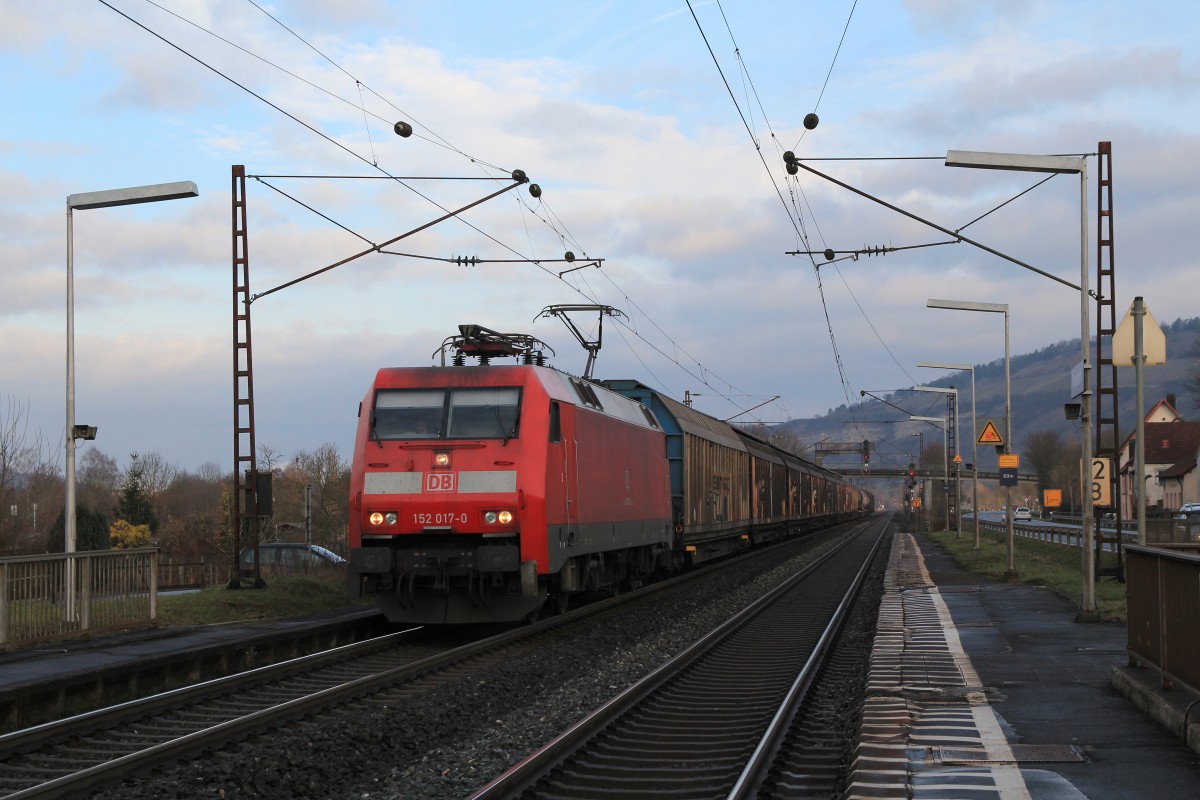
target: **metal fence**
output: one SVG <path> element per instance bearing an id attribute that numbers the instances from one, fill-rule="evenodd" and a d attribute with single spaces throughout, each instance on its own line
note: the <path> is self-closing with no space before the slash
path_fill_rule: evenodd
<path id="1" fill-rule="evenodd" d="M 1200 692 L 1200 556 L 1193 545 L 1189 549 L 1135 546 L 1126 548 L 1126 563 L 1128 647 L 1131 662 L 1158 669 L 1163 688 L 1171 688 L 1177 683 Z"/>
<path id="2" fill-rule="evenodd" d="M 0 645 L 5 647 L 50 639 L 61 638 L 133 625 L 151 624 L 157 619 L 158 551 L 155 547 L 137 549 L 10 557 L 0 559 Z"/>
<path id="3" fill-rule="evenodd" d="M 1048 523 L 1034 524 L 1014 523 L 1014 535 L 1035 540 L 1075 547 L 1082 547 L 1082 534 L 1080 518 L 1055 514 Z M 1200 521 L 1182 521 L 1166 517 L 1156 517 L 1146 521 L 1146 540 L 1148 545 L 1175 545 L 1200 544 Z M 1120 522 L 1123 548 L 1137 543 L 1137 522 L 1128 520 Z M 1003 533 L 1005 529 L 1005 522 L 980 520 L 979 529 Z M 1117 527 L 1115 522 L 1105 521 L 1099 524 L 1107 533 L 1112 533 Z M 963 531 L 969 530 L 972 523 L 964 520 Z"/>
<path id="4" fill-rule="evenodd" d="M 160 560 L 158 564 L 158 577 L 159 592 L 201 589 L 221 585 L 227 581 L 232 567 L 227 563 L 218 564 L 206 561 L 190 562 L 176 562 Z"/>

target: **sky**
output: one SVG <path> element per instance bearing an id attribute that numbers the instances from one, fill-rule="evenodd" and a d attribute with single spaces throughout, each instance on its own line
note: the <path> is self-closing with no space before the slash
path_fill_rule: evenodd
<path id="1" fill-rule="evenodd" d="M 66 198 L 69 194 L 190 179 L 199 198 L 74 212 L 76 419 L 100 429 L 94 447 L 126 464 L 131 453 L 155 452 L 181 470 L 233 462 L 232 165 L 252 176 L 246 185 L 250 293 L 261 293 L 370 249 L 367 255 L 253 301 L 251 311 L 257 440 L 283 458 L 330 443 L 350 457 L 358 405 L 379 367 L 435 365 L 442 342 L 466 322 L 537 337 L 553 349 L 552 365 L 579 375 L 587 355 L 561 320 L 540 316 L 550 305 L 599 303 L 622 312 L 605 320 L 596 377 L 636 378 L 719 418 L 775 423 L 858 402 L 860 391 L 906 387 L 940 377 L 917 360 L 984 364 L 1003 356 L 1002 320 L 993 315 L 928 309 L 928 298 L 1009 304 L 1013 355 L 1080 336 L 1081 218 L 1088 222 L 1088 278 L 1095 287 L 1098 142 L 1111 141 L 1112 226 L 1118 314 L 1140 295 L 1160 323 L 1200 315 L 1200 270 L 1191 240 L 1200 205 L 1199 6 L 1190 2 L 877 0 L 785 4 L 765 2 L 391 2 L 387 0 L 54 0 L 0 6 L 0 400 L 61 458 L 66 366 Z M 1045 175 L 946 168 L 948 149 L 1087 156 L 1086 213 L 1077 175 Z M 783 151 L 843 184 L 1034 267 L 1056 280 L 991 254 L 813 173 L 786 174 Z M 441 223 L 436 219 L 508 186 L 518 168 L 542 189 L 538 199 L 522 184 Z M 905 248 L 835 261 L 796 252 Z M 576 313 L 572 321 L 593 336 L 600 315 Z M 396 136 L 396 121 L 411 123 L 413 136 Z"/>

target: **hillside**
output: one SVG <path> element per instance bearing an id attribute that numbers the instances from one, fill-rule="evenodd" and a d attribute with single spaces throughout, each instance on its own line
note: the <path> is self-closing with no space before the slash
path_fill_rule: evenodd
<path id="1" fill-rule="evenodd" d="M 1028 435 L 1036 431 L 1058 431 L 1067 441 L 1079 439 L 1079 422 L 1065 420 L 1062 406 L 1069 398 L 1071 369 L 1081 360 L 1079 339 L 1052 344 L 1038 351 L 1011 357 L 1011 382 L 1014 452 L 1020 452 Z M 847 409 L 844 405 L 821 417 L 792 420 L 782 426 L 807 446 L 823 440 L 851 442 L 869 438 L 877 454 L 875 464 L 886 467 L 902 467 L 918 448 L 913 436 L 924 431 L 926 445 L 941 444 L 941 433 L 926 423 L 906 421 L 904 413 L 868 396 L 863 403 Z M 1174 395 L 1176 408 L 1185 420 L 1200 420 L 1200 394 L 1189 387 L 1190 377 L 1200 369 L 1200 317 L 1161 325 L 1167 338 L 1167 364 L 1144 369 L 1145 411 L 1169 395 Z M 1004 430 L 1004 366 L 1002 358 L 975 367 L 977 427 L 992 419 L 1001 435 Z M 923 385 L 939 387 L 955 386 L 960 391 L 960 450 L 969 461 L 973 438 L 970 429 L 970 376 L 966 373 L 953 373 Z M 1131 434 L 1136 423 L 1134 368 L 1118 368 L 1118 416 L 1121 440 Z M 906 409 L 928 409 L 931 397 L 904 393 L 882 397 Z M 979 447 L 980 469 L 989 470 L 996 468 L 995 448 Z M 831 455 L 827 461 L 832 466 L 854 462 Z M 938 415 L 942 412 L 914 411 L 918 414 Z"/>

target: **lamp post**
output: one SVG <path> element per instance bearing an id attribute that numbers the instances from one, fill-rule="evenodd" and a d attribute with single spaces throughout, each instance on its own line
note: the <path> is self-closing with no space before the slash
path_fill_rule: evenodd
<path id="1" fill-rule="evenodd" d="M 914 386 L 908 388 L 877 390 L 860 390 L 860 396 L 870 395 L 875 399 L 901 411 L 906 414 L 910 413 L 877 395 L 884 393 L 895 393 L 907 391 L 915 391 L 941 393 L 954 397 L 953 401 L 948 400 L 948 418 L 954 426 L 956 445 L 956 456 L 958 437 L 957 390 L 953 388 L 929 387 Z M 956 535 L 961 535 L 961 515 L 960 494 L 957 476 L 957 462 L 956 465 L 955 499 L 956 511 Z M 943 458 L 949 460 L 948 446 L 944 445 Z M 946 529 L 949 530 L 948 502 L 947 500 L 947 516 Z M 948 486 L 948 468 L 947 466 L 945 482 Z"/>
<path id="2" fill-rule="evenodd" d="M 1091 475 L 1092 441 L 1089 335 L 1090 320 L 1088 278 L 1087 174 L 1085 157 L 996 153 L 950 150 L 946 154 L 945 166 L 984 169 L 993 169 L 1041 173 L 1080 174 L 1080 320 L 1082 361 L 1081 422 L 1081 472 Z M 1094 576 L 1095 570 L 1093 501 L 1089 488 L 1081 483 L 1083 551 L 1082 556 L 1082 582 L 1080 614 L 1087 617 L 1096 616 Z"/>
<path id="3" fill-rule="evenodd" d="M 965 301 L 929 299 L 926 307 L 933 308 L 1003 314 L 1004 322 L 1005 405 L 1005 441 L 1001 448 L 1005 454 L 1010 453 L 1012 445 L 1010 348 L 1008 304 L 984 303 Z M 1005 487 L 1005 504 L 1007 564 L 1005 574 L 1006 579 L 1015 578 L 1019 575 L 1015 569 L 1015 550 L 1012 514 L 1011 487 Z"/>
<path id="4" fill-rule="evenodd" d="M 955 516 L 955 525 L 956 537 L 961 535 L 961 498 L 959 470 L 959 464 L 960 430 L 958 412 L 958 393 L 956 388 L 952 387 L 948 388 L 919 386 L 913 386 L 914 391 L 946 394 L 948 403 L 948 425 L 952 425 L 956 445 L 954 454 L 955 460 L 955 467 L 954 498 L 956 511 Z M 943 456 L 948 460 L 952 455 L 947 452 Z"/>
<path id="5" fill-rule="evenodd" d="M 66 462 L 64 527 L 65 531 L 65 553 L 74 553 L 76 548 L 75 443 L 77 438 L 95 439 L 95 427 L 75 425 L 75 413 L 73 252 L 73 210 L 86 210 L 178 199 L 198 196 L 198 189 L 192 181 L 177 182 L 73 194 L 66 198 L 67 232 L 67 276 L 66 299 L 67 306 L 66 379 Z M 73 614 L 73 600 L 74 580 L 68 582 L 68 613 Z"/>
<path id="6" fill-rule="evenodd" d="M 917 470 L 923 473 L 924 447 L 924 433 L 921 431 L 910 435 L 910 437 L 919 437 L 919 446 L 917 460 Z M 921 507 L 922 514 L 924 511 L 924 478 L 922 477 L 921 486 L 922 486 Z"/>
<path id="7" fill-rule="evenodd" d="M 919 361 L 916 366 L 923 368 L 969 371 L 971 376 L 971 390 L 972 404 L 971 408 L 972 430 L 972 494 L 974 531 L 975 539 L 973 549 L 978 550 L 980 546 L 978 492 L 978 470 L 976 409 L 974 367 L 970 364 L 963 364 L 944 362 L 933 362 Z"/>
<path id="8" fill-rule="evenodd" d="M 948 448 L 948 426 L 946 417 L 910 416 L 909 421 L 921 421 L 931 423 L 940 423 L 943 435 L 943 459 L 944 476 L 943 487 L 949 487 L 948 460 L 946 457 L 946 452 Z M 948 504 L 943 496 L 945 515 L 945 530 L 949 531 L 949 511 Z"/>

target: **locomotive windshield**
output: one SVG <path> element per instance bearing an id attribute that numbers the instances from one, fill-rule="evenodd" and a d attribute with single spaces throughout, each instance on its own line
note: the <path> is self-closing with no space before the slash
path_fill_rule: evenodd
<path id="1" fill-rule="evenodd" d="M 489 387 L 485 388 L 423 389 L 381 389 L 376 393 L 372 421 L 372 438 L 376 440 L 514 438 L 517 433 L 519 411 L 520 389 L 515 387 Z"/>

